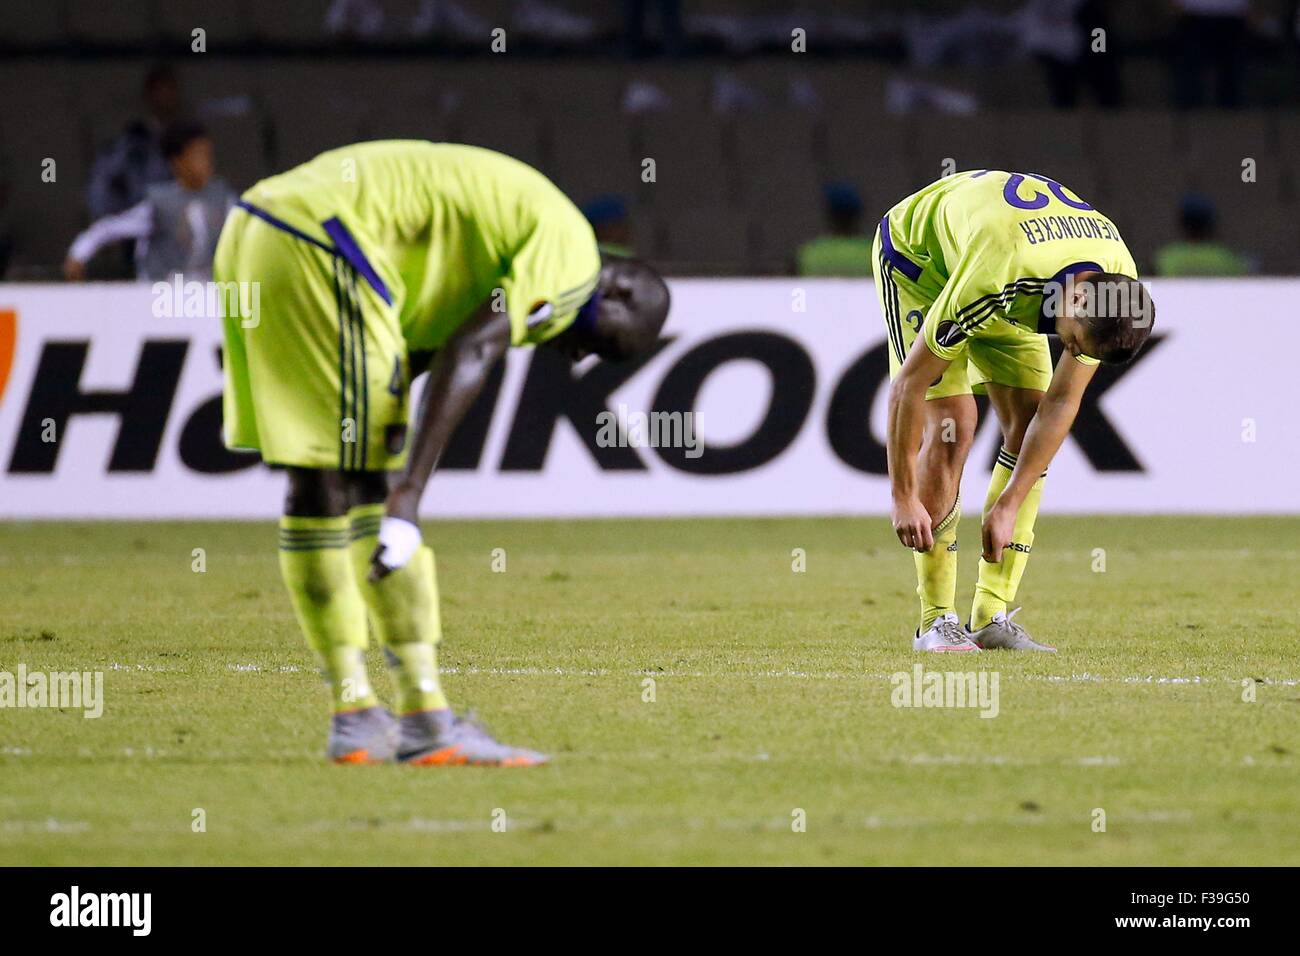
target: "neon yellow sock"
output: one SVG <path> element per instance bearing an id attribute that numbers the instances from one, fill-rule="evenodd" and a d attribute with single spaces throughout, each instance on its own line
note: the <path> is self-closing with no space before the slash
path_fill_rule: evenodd
<path id="1" fill-rule="evenodd" d="M 951 510 L 933 529 L 934 545 L 929 552 L 913 552 L 918 581 L 917 592 L 921 605 L 921 629 L 922 634 L 939 617 L 947 613 L 955 613 L 955 601 L 957 566 L 957 528 L 960 517 L 960 495 Z"/>
<path id="2" fill-rule="evenodd" d="M 373 584 L 368 581 L 371 555 L 376 545 L 383 504 L 358 506 L 350 512 L 352 561 L 376 636 L 384 645 L 399 692 L 398 707 L 401 714 L 447 708 L 449 704 L 440 684 L 435 647 L 442 637 L 434 555 L 429 546 L 421 547 L 408 564 Z"/>
<path id="3" fill-rule="evenodd" d="M 355 581 L 347 549 L 347 518 L 297 517 L 284 516 L 280 521 L 279 564 L 301 629 L 320 660 L 324 676 L 330 685 L 335 713 L 378 705 L 367 675 L 364 658 L 367 639 L 365 607 Z"/>
<path id="4" fill-rule="evenodd" d="M 1034 528 L 1045 482 L 1046 471 L 1031 487 L 1017 514 L 1011 544 L 1004 550 L 1001 562 L 992 565 L 981 557 L 970 622 L 971 630 L 977 630 L 987 625 L 997 613 L 1006 611 L 1008 604 L 1014 600 L 1028 561 L 1034 539 Z M 985 503 L 985 515 L 990 509 L 1007 485 L 1014 469 L 1017 456 L 1002 448 L 994 469 Z"/>

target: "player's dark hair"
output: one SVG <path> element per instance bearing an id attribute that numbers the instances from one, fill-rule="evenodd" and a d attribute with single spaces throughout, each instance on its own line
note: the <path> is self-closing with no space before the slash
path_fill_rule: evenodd
<path id="1" fill-rule="evenodd" d="M 174 124 L 168 127 L 161 136 L 160 147 L 164 159 L 170 160 L 181 154 L 195 140 L 209 137 L 208 131 L 200 124 L 195 122 L 186 121 Z"/>
<path id="2" fill-rule="evenodd" d="M 1155 307 L 1147 288 L 1137 279 L 1115 273 L 1097 273 L 1084 283 L 1090 287 L 1086 312 L 1080 319 L 1095 352 L 1094 357 L 1107 364 L 1122 364 L 1131 361 L 1139 352 L 1148 339 L 1154 326 Z"/>

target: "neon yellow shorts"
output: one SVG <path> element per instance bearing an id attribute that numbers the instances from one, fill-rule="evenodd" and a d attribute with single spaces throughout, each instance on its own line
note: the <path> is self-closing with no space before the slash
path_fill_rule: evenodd
<path id="1" fill-rule="evenodd" d="M 954 360 L 939 380 L 927 390 L 926 400 L 965 394 L 983 394 L 988 382 L 1011 387 L 1046 391 L 1052 377 L 1052 362 L 1046 336 L 1018 329 L 994 338 L 982 336 L 968 339 L 965 357 Z M 890 378 L 894 378 L 921 331 L 930 308 L 942 290 L 942 280 L 927 267 L 915 282 L 902 274 L 883 254 L 880 234 L 878 229 L 873 244 L 872 265 L 873 277 L 882 316 L 887 330 Z M 889 334 L 891 325 L 897 334 Z"/>
<path id="2" fill-rule="evenodd" d="M 306 236 L 292 234 L 238 206 L 229 214 L 214 257 L 214 280 L 219 283 L 256 283 L 255 292 L 244 297 L 257 305 L 250 315 L 224 315 L 224 440 L 229 448 L 259 450 L 268 463 L 312 468 L 369 471 L 395 469 L 403 465 L 410 368 L 397 313 L 349 258 Z"/>

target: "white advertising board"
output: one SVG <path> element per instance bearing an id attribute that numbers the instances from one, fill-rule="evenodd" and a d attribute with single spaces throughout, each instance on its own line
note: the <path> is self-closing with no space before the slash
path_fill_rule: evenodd
<path id="1" fill-rule="evenodd" d="M 503 517 L 820 514 L 881 514 L 889 508 L 883 441 L 887 375 L 885 332 L 869 281 L 765 279 L 673 281 L 674 302 L 662 349 L 640 366 L 567 366 L 550 352 L 513 350 L 501 377 L 490 385 L 425 496 L 425 515 Z M 216 319 L 155 316 L 155 295 L 148 285 L 106 284 L 86 286 L 0 285 L 0 518 L 179 518 L 272 517 L 281 507 L 284 476 L 248 456 L 233 456 L 219 446 L 220 324 Z M 1295 330 L 1300 280 L 1169 280 L 1155 284 L 1157 339 L 1131 366 L 1099 372 L 1073 433 L 1051 468 L 1044 509 L 1056 513 L 1300 513 L 1300 423 L 1294 410 L 1294 375 L 1280 356 Z M 690 410 L 700 450 L 601 445 L 598 414 Z M 999 439 L 991 412 L 985 412 L 967 472 L 965 500 L 981 502 Z"/>

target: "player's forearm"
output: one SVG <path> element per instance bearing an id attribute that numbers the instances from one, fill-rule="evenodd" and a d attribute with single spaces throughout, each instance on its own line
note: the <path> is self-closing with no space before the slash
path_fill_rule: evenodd
<path id="1" fill-rule="evenodd" d="M 1078 400 L 1073 398 L 1057 399 L 1045 396 L 1028 428 L 1011 478 L 997 502 L 1016 511 L 1040 476 L 1046 471 L 1073 425 L 1079 406 Z"/>
<path id="2" fill-rule="evenodd" d="M 887 460 L 893 498 L 897 501 L 916 496 L 916 457 L 922 441 L 924 410 L 924 383 L 919 389 L 911 376 L 904 373 L 891 386 L 888 405 Z"/>
<path id="3" fill-rule="evenodd" d="M 434 357 L 417 416 L 417 425 L 407 465 L 390 500 L 390 514 L 412 520 L 423 492 L 455 431 L 480 393 L 492 367 L 504 352 L 505 344 L 489 340 L 474 341 L 441 351 Z"/>

